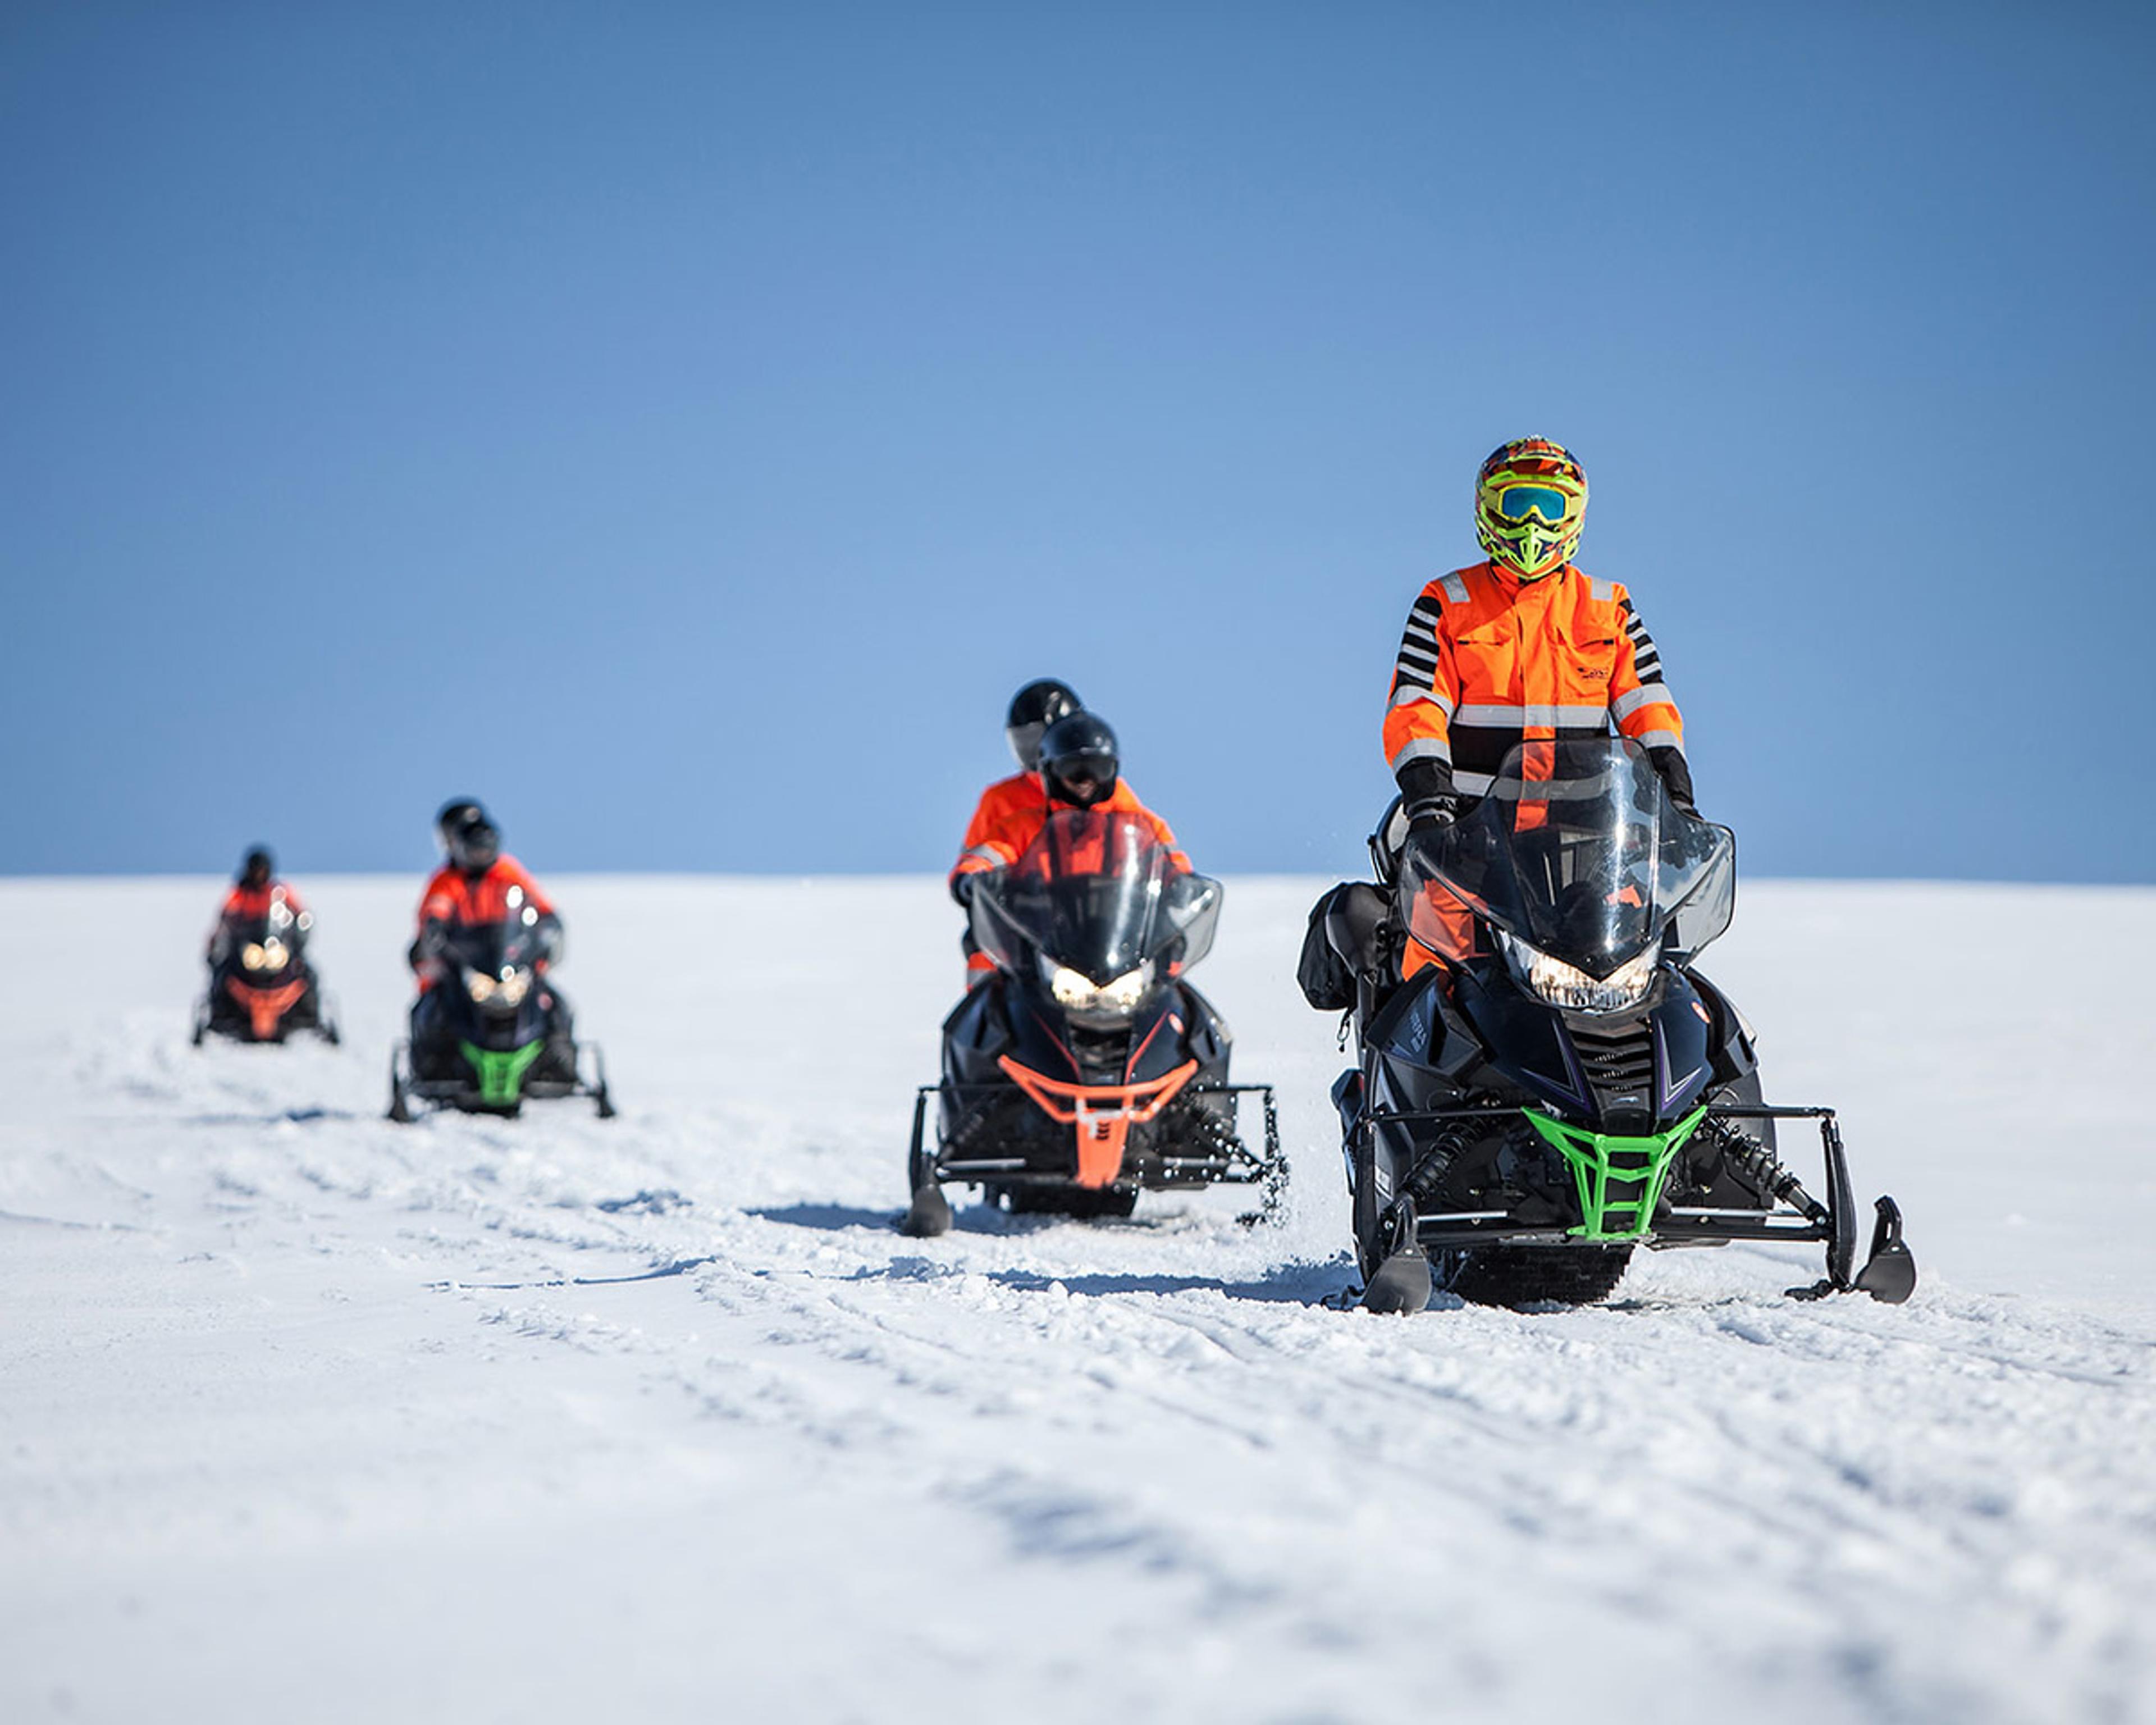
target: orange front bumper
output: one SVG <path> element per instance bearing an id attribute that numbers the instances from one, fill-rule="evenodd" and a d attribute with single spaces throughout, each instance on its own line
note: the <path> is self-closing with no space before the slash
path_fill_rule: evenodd
<path id="1" fill-rule="evenodd" d="M 274 1040 L 282 1017 L 305 993 L 307 984 L 304 979 L 297 979 L 275 988 L 259 989 L 240 982 L 237 978 L 228 978 L 226 986 L 228 994 L 248 1011 L 255 1040 Z"/>
<path id="2" fill-rule="evenodd" d="M 1120 1174 L 1130 1126 L 1152 1121 L 1199 1071 L 1199 1061 L 1189 1060 L 1160 1078 L 1128 1086 L 1090 1086 L 1054 1080 L 1025 1067 L 1006 1055 L 998 1061 L 1006 1075 L 1054 1120 L 1075 1127 L 1077 1185 L 1096 1189 L 1111 1185 Z"/>

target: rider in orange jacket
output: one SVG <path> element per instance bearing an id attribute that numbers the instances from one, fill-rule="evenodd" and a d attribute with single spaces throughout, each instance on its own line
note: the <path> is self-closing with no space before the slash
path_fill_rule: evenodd
<path id="1" fill-rule="evenodd" d="M 458 1071 L 458 1060 L 442 983 L 451 976 L 450 937 L 458 929 L 517 918 L 539 936 L 542 953 L 531 968 L 542 979 L 539 999 L 548 1017 L 547 1049 L 541 1066 L 552 1075 L 573 1078 L 577 1066 L 571 1009 L 547 971 L 560 957 L 562 930 L 553 905 L 527 870 L 501 850 L 499 831 L 478 802 L 459 798 L 445 804 L 437 815 L 437 830 L 447 861 L 429 880 L 419 906 L 418 933 L 407 955 L 420 988 L 411 1013 L 411 1050 L 414 1073 L 422 1077 L 448 1076 Z"/>
<path id="2" fill-rule="evenodd" d="M 1038 773 L 1040 739 L 1050 726 L 1070 713 L 1082 711 L 1083 703 L 1075 691 L 1058 680 L 1045 679 L 1029 682 L 1015 693 L 1007 711 L 1006 737 L 1020 772 L 991 784 L 983 791 L 965 831 L 960 857 L 947 877 L 954 898 L 958 896 L 958 879 L 971 858 L 992 867 L 1009 860 L 987 846 L 992 835 L 1046 809 L 1046 799 Z"/>
<path id="3" fill-rule="evenodd" d="M 1481 465 L 1476 486 L 1476 532 L 1487 559 L 1427 584 L 1412 607 L 1393 676 L 1383 738 L 1410 831 L 1451 819 L 1464 803 L 1482 795 L 1512 747 L 1561 737 L 1623 735 L 1641 744 L 1680 809 L 1696 813 L 1681 717 L 1662 675 L 1659 652 L 1621 583 L 1589 578 L 1570 562 L 1581 537 L 1589 489 L 1578 462 L 1558 444 L 1532 437 L 1504 444 Z M 1404 968 L 1409 975 L 1430 960 L 1411 942 Z M 1463 952 L 1473 921 L 1463 906 L 1455 917 Z"/>
<path id="4" fill-rule="evenodd" d="M 311 928 L 312 919 L 295 889 L 275 877 L 274 856 L 266 846 L 257 846 L 248 851 L 234 883 L 220 907 L 218 922 L 209 937 L 205 955 L 213 965 L 221 961 L 229 949 L 234 927 L 258 923 L 270 916 L 273 906 L 281 902 L 302 934 Z"/>
<path id="5" fill-rule="evenodd" d="M 1570 562 L 1580 540 L 1589 489 L 1579 464 L 1563 447 L 1543 439 L 1518 439 L 1499 447 L 1482 465 L 1476 485 L 1476 533 L 1488 561 L 1450 572 L 1425 587 L 1411 609 L 1393 677 L 1383 741 L 1410 822 L 1448 819 L 1465 800 L 1481 795 L 1508 749 L 1523 742 L 1617 732 L 1641 743 L 1679 806 L 1690 812 L 1694 798 L 1680 714 L 1663 680 L 1659 653 L 1621 583 L 1589 578 Z"/>
<path id="6" fill-rule="evenodd" d="M 547 939 L 548 961 L 559 956 L 560 923 L 552 902 L 523 865 L 501 851 L 498 830 L 476 801 L 459 798 L 444 805 L 437 815 L 437 830 L 447 860 L 429 881 L 418 912 L 418 932 L 408 955 L 423 995 L 441 980 L 447 969 L 440 956 L 448 934 L 457 928 L 497 922 L 527 910 L 536 914 Z"/>
<path id="7" fill-rule="evenodd" d="M 953 895 L 965 903 L 981 875 L 1014 864 L 1043 829 L 1050 814 L 1061 809 L 1083 809 L 1136 815 L 1149 827 L 1158 842 L 1169 850 L 1174 867 L 1188 872 L 1191 865 L 1166 822 L 1142 804 L 1120 777 L 1118 745 L 1111 727 L 1096 715 L 1080 711 L 1067 716 L 1050 726 L 1040 742 L 1038 776 L 1042 794 L 1038 803 L 1017 807 L 983 831 L 979 842 L 961 858 L 953 873 Z"/>

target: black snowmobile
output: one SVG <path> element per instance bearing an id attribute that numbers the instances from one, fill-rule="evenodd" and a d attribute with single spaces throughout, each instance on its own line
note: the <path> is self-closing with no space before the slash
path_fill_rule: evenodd
<path id="1" fill-rule="evenodd" d="M 413 1101 L 473 1112 L 515 1117 L 525 1101 L 591 1096 L 602 1118 L 614 1115 L 599 1049 L 575 1042 L 570 1012 L 544 967 L 558 956 L 559 924 L 514 903 L 498 922 L 472 925 L 446 933 L 435 953 L 447 973 L 414 1008 L 412 1036 L 393 1050 L 389 1119 L 409 1122 Z"/>
<path id="2" fill-rule="evenodd" d="M 1733 834 L 1677 809 L 1639 746 L 1612 737 L 1524 743 L 1510 752 L 1486 796 L 1454 824 L 1407 841 L 1396 861 L 1382 831 L 1371 843 L 1382 886 L 1336 888 L 1312 929 L 1345 964 L 1360 1061 L 1336 1084 L 1365 1307 L 1379 1311 L 1419 1311 L 1437 1286 L 1483 1304 L 1586 1303 L 1614 1290 L 1635 1248 L 1722 1244 L 1732 1240 L 1822 1242 L 1827 1274 L 1799 1297 L 1859 1289 L 1890 1303 L 1907 1299 L 1917 1278 L 1893 1199 L 1879 1198 L 1868 1260 L 1856 1267 L 1859 1218 L 1834 1111 L 1764 1105 L 1749 1025 L 1691 962 L 1732 920 L 1735 883 Z M 1816 1122 L 1825 1158 L 1823 1196 L 1815 1198 L 1777 1158 L 1777 1122 Z M 1409 941 L 1442 959 L 1398 982 Z"/>
<path id="3" fill-rule="evenodd" d="M 1101 809 L 1058 809 L 1014 866 L 981 878 L 969 901 L 972 935 L 997 968 L 953 1009 L 942 1027 L 942 1081 L 916 1093 L 908 1163 L 912 1201 L 902 1225 L 909 1235 L 940 1235 L 952 1221 L 943 1183 L 981 1187 L 992 1205 L 1080 1216 L 1129 1216 L 1140 1191 L 1246 1184 L 1260 1187 L 1266 1214 L 1276 1210 L 1286 1173 L 1270 1087 L 1228 1082 L 1231 1035 L 1209 1002 L 1183 978 L 1210 947 L 1223 894 L 1219 881 L 1180 870 L 1142 819 Z M 1238 1132 L 1238 1102 L 1251 1094 L 1262 1100 L 1263 1152 L 1252 1152 Z M 935 1142 L 927 1142 L 927 1106 L 937 1103 Z"/>
<path id="4" fill-rule="evenodd" d="M 197 1005 L 190 1040 L 198 1046 L 212 1033 L 241 1041 L 282 1044 L 293 1031 L 311 1031 L 333 1045 L 341 1039 L 333 1014 L 305 951 L 314 919 L 305 909 L 295 909 L 281 886 L 270 891 L 266 909 L 259 915 L 228 914 L 223 917 L 210 948 L 208 990 Z"/>

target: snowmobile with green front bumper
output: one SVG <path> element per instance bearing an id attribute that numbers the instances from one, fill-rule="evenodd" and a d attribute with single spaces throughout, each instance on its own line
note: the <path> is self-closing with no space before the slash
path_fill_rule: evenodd
<path id="1" fill-rule="evenodd" d="M 412 1036 L 393 1050 L 389 1119 L 409 1122 L 414 1103 L 514 1117 L 526 1101 L 588 1095 L 603 1118 L 614 1114 L 601 1052 L 595 1045 L 578 1045 L 567 1004 L 553 982 L 548 965 L 559 953 L 558 927 L 515 912 L 499 923 L 456 930 L 434 954 L 444 973 L 413 1009 Z"/>
<path id="2" fill-rule="evenodd" d="M 1389 916 L 1361 963 L 1355 1009 L 1361 1059 L 1336 1085 L 1365 1303 L 1377 1309 L 1417 1310 L 1439 1286 L 1472 1300 L 1503 1304 L 1595 1301 L 1614 1289 L 1635 1249 L 1722 1245 L 1732 1240 L 1819 1243 L 1827 1273 L 1802 1295 L 1860 1289 L 1887 1301 L 1907 1298 L 1916 1276 L 1892 1199 L 1878 1200 L 1871 1255 L 1856 1267 L 1858 1214 L 1838 1122 L 1832 1109 L 1765 1106 L 1749 1025 L 1690 960 L 1727 926 L 1734 904 L 1734 839 L 1728 832 L 1676 809 L 1638 746 L 1619 737 L 1524 744 L 1511 755 L 1484 799 L 1455 824 L 1407 845 L 1391 870 Z M 1817 1197 L 1779 1161 L 1775 1125 L 1802 1120 L 1817 1125 L 1824 1173 Z M 1418 947 L 1438 960 L 1399 982 L 1399 955 Z"/>

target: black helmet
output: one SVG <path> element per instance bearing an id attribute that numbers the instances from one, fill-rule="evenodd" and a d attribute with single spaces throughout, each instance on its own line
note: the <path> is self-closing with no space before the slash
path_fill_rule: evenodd
<path id="1" fill-rule="evenodd" d="M 245 855 L 237 880 L 240 884 L 258 889 L 268 886 L 275 875 L 274 855 L 266 845 L 256 845 Z"/>
<path id="2" fill-rule="evenodd" d="M 1068 714 L 1083 711 L 1083 701 L 1067 685 L 1051 678 L 1030 681 L 1014 696 L 1007 713 L 1006 734 L 1011 749 L 1023 771 L 1037 771 L 1041 737 L 1049 726 Z"/>
<path id="3" fill-rule="evenodd" d="M 468 873 L 480 873 L 490 867 L 501 855 L 500 834 L 482 807 L 475 799 L 459 798 L 444 804 L 437 814 L 437 829 L 443 847 L 453 865 Z"/>
<path id="4" fill-rule="evenodd" d="M 1050 726 L 1040 741 L 1039 767 L 1046 791 L 1053 800 L 1090 808 L 1109 798 L 1114 793 L 1119 773 L 1118 742 L 1110 725 L 1096 715 L 1081 711 L 1066 715 Z"/>

